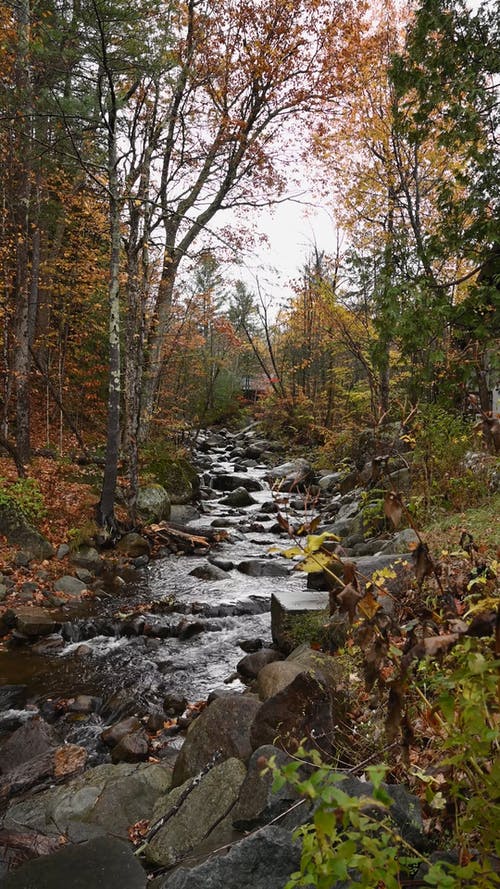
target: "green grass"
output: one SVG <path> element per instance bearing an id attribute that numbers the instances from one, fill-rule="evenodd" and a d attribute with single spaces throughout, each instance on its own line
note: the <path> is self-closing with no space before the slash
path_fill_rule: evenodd
<path id="1" fill-rule="evenodd" d="M 422 528 L 423 536 L 433 549 L 449 548 L 458 545 L 462 531 L 465 530 L 470 533 L 477 545 L 482 545 L 494 554 L 500 546 L 500 493 L 495 493 L 483 505 L 459 512 L 444 513 Z"/>

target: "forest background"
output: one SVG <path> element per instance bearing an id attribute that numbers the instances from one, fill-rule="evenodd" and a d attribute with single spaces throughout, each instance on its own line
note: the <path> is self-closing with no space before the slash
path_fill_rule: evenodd
<path id="1" fill-rule="evenodd" d="M 290 440 L 317 447 L 326 465 L 349 456 L 361 429 L 416 416 L 416 433 L 454 442 L 453 453 L 469 447 L 473 421 L 480 415 L 490 448 L 494 446 L 494 393 L 498 380 L 498 306 L 500 263 L 498 236 L 498 96 L 499 20 L 497 4 L 484 3 L 472 11 L 462 0 L 424 0 L 420 3 L 259 0 L 150 0 L 124 3 L 119 0 L 20 0 L 0 3 L 2 62 L 0 100 L 1 439 L 20 475 L 37 473 L 32 458 L 41 447 L 58 457 L 100 451 L 106 461 L 98 508 L 99 523 L 113 530 L 118 476 L 133 520 L 140 473 L 160 448 L 176 447 L 187 429 L 241 420 L 251 410 Z M 262 282 L 252 289 L 233 271 L 259 243 L 258 209 L 279 202 L 296 187 L 306 168 L 315 191 L 331 204 L 339 237 L 328 253 L 313 247 L 290 286 L 288 305 L 272 311 Z"/>

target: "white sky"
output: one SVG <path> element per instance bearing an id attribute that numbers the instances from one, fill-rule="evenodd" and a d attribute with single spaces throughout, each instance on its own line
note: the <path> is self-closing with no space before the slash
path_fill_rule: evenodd
<path id="1" fill-rule="evenodd" d="M 257 247 L 252 255 L 245 257 L 244 265 L 234 266 L 234 277 L 243 280 L 252 291 L 257 292 L 257 279 L 263 295 L 271 301 L 275 312 L 281 303 L 288 301 L 291 295 L 289 283 L 291 279 L 297 278 L 314 246 L 331 254 L 335 252 L 336 236 L 334 221 L 330 211 L 326 207 L 315 204 L 312 196 L 307 194 L 300 197 L 300 202 L 293 200 L 278 204 L 273 208 L 256 211 L 254 217 L 256 230 L 267 236 L 268 244 Z"/>

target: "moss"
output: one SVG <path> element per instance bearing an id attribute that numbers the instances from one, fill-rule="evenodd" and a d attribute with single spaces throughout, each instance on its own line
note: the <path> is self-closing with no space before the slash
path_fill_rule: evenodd
<path id="1" fill-rule="evenodd" d="M 342 617 L 339 621 L 338 616 L 330 617 L 327 609 L 320 611 L 299 613 L 293 616 L 289 615 L 284 625 L 284 642 L 283 649 L 290 652 L 303 643 L 307 643 L 312 647 L 317 647 L 324 651 L 336 651 L 345 644 L 347 633 L 347 625 Z"/>
<path id="2" fill-rule="evenodd" d="M 142 474 L 144 480 L 150 479 L 155 481 L 165 489 L 174 501 L 178 497 L 184 501 L 191 498 L 198 488 L 198 474 L 187 458 L 183 453 L 173 451 L 170 446 L 161 441 L 155 440 L 144 449 L 142 460 Z"/>

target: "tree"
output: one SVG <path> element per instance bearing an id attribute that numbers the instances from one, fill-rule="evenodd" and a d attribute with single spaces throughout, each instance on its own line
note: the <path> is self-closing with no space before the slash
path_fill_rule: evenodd
<path id="1" fill-rule="evenodd" d="M 276 199 L 286 187 L 283 161 L 288 159 L 283 135 L 289 121 L 307 123 L 320 108 L 320 97 L 339 95 L 343 87 L 343 64 L 355 14 L 351 4 L 339 4 L 331 0 L 304 0 L 291 4 L 286 0 L 249 4 L 240 0 L 222 0 L 217 4 L 188 0 L 179 4 L 176 21 L 178 38 L 173 53 L 175 60 L 175 81 L 165 105 L 165 122 L 159 203 L 165 242 L 161 279 L 148 336 L 148 362 L 143 397 L 143 437 L 146 433 L 158 398 L 163 346 L 168 328 L 172 298 L 179 267 L 201 233 L 221 210 L 257 206 Z"/>
<path id="2" fill-rule="evenodd" d="M 495 307 L 498 303 L 497 283 L 485 274 L 475 275 L 490 264 L 498 249 L 499 159 L 497 135 L 499 118 L 498 83 L 500 48 L 498 17 L 494 5 L 485 3 L 474 12 L 461 0 L 421 0 L 409 31 L 404 50 L 394 57 L 391 73 L 399 100 L 398 126 L 415 160 L 414 175 L 402 181 L 408 208 L 408 220 L 413 233 L 415 264 L 420 276 L 422 295 L 427 294 L 427 304 L 438 317 L 441 328 L 448 327 L 457 346 L 462 368 L 472 365 L 478 378 L 479 391 L 484 393 L 485 358 L 495 336 Z M 422 196 L 422 182 L 417 176 L 417 161 L 423 145 L 432 143 L 446 162 L 433 184 L 433 217 L 431 223 L 420 212 L 419 202 Z"/>

